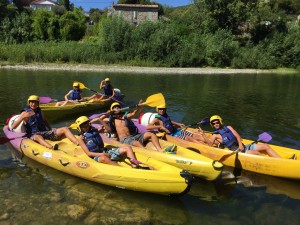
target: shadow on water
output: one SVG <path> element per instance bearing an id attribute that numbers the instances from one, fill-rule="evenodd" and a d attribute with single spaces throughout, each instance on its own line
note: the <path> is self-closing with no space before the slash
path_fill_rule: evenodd
<path id="1" fill-rule="evenodd" d="M 0 222 L 4 219 L 15 224 L 27 224 L 34 220 L 38 224 L 56 223 L 63 224 L 69 224 L 72 220 L 78 224 L 82 223 L 87 224 L 161 224 L 161 220 L 165 224 L 183 224 L 188 223 L 188 215 L 184 205 L 180 197 L 171 197 L 125 190 L 94 183 L 63 173 L 40 164 L 26 157 L 19 161 L 19 156 L 15 150 L 11 149 L 14 160 L 6 159 L 4 164 L 1 161 L 0 174 L 0 179 L 6 183 L 0 190 L 1 196 L 5 200 L 2 204 L 5 210 L 3 214 L 0 213 Z M 40 213 L 40 217 L 36 216 Z"/>

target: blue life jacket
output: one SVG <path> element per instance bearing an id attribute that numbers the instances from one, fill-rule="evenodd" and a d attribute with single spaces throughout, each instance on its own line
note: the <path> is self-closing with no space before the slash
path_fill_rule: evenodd
<path id="1" fill-rule="evenodd" d="M 89 131 L 81 134 L 85 137 L 85 143 L 88 148 L 90 152 L 101 152 L 103 148 L 104 150 L 104 145 L 103 141 L 98 132 L 98 130 L 92 127 Z"/>
<path id="2" fill-rule="evenodd" d="M 222 137 L 222 144 L 229 148 L 235 145 L 238 145 L 237 139 L 236 138 L 232 132 L 227 126 L 223 126 L 222 128 L 215 131 L 215 133 L 219 133 Z"/>
<path id="3" fill-rule="evenodd" d="M 163 122 L 163 126 L 171 133 L 173 133 L 177 131 L 177 128 L 173 125 L 171 120 L 169 116 L 168 116 L 166 112 L 164 115 L 156 115 L 155 117 L 159 119 Z"/>
<path id="4" fill-rule="evenodd" d="M 139 131 L 137 127 L 135 126 L 134 122 L 133 122 L 129 119 L 127 117 L 128 112 L 126 112 L 124 116 L 125 123 L 127 127 L 128 128 L 131 135 L 135 135 L 139 133 Z M 115 133 L 116 131 L 115 123 L 114 120 L 115 120 L 114 115 L 110 115 L 109 120 L 109 124 L 111 131 L 111 133 Z"/>
<path id="5" fill-rule="evenodd" d="M 70 100 L 80 100 L 81 98 L 81 91 L 78 91 L 72 90 L 70 94 Z"/>
<path id="6" fill-rule="evenodd" d="M 104 94 L 107 96 L 112 96 L 113 95 L 112 86 L 111 84 L 108 84 L 104 86 Z"/>
<path id="7" fill-rule="evenodd" d="M 46 131 L 45 121 L 44 121 L 40 107 L 38 107 L 35 113 L 35 114 L 30 117 L 25 125 L 25 129 L 26 133 L 30 134 L 38 132 Z M 24 108 L 25 111 L 29 112 L 32 110 L 29 108 Z"/>

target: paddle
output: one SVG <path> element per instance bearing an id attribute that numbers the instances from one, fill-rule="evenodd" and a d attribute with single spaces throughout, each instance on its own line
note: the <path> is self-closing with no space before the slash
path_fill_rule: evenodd
<path id="1" fill-rule="evenodd" d="M 4 137 L 0 137 L 0 144 L 4 144 L 12 140 L 18 139 L 19 138 L 23 138 L 28 136 L 26 133 L 25 135 L 17 137 L 11 138 Z"/>
<path id="2" fill-rule="evenodd" d="M 266 132 L 264 132 L 259 135 L 257 140 L 251 143 L 252 144 L 259 142 L 265 142 L 265 143 L 270 141 L 272 138 L 272 136 Z M 228 154 L 222 156 L 218 161 L 221 162 L 228 158 L 230 156 L 234 154 L 238 154 L 239 153 L 239 149 L 236 150 Z"/>
<path id="3" fill-rule="evenodd" d="M 55 99 L 54 99 L 50 97 L 44 96 L 40 97 L 39 96 L 40 103 L 45 104 L 55 101 L 55 102 L 59 100 Z"/>
<path id="4" fill-rule="evenodd" d="M 198 125 L 205 126 L 209 125 L 210 123 L 210 118 L 206 117 L 208 118 L 205 118 L 198 122 L 193 124 L 187 125 L 184 127 L 186 128 Z"/>
<path id="5" fill-rule="evenodd" d="M 150 96 L 146 99 L 146 101 L 140 104 L 137 105 L 139 106 L 148 105 L 150 107 L 155 107 L 159 105 L 165 104 L 165 100 L 163 95 L 162 93 L 158 93 Z M 89 119 L 93 119 L 98 117 L 106 113 L 101 113 L 99 114 L 93 114 L 93 115 L 89 117 Z M 132 108 L 136 107 L 136 105 L 132 105 L 134 106 L 124 107 L 126 108 L 121 108 L 120 111 L 125 111 Z"/>
<path id="6" fill-rule="evenodd" d="M 85 86 L 83 83 L 76 81 L 75 82 L 79 83 L 80 90 L 81 89 L 86 89 L 91 91 L 95 93 L 102 94 L 98 92 Z M 111 99 L 124 105 L 125 105 L 125 103 L 121 101 L 114 98 Z"/>

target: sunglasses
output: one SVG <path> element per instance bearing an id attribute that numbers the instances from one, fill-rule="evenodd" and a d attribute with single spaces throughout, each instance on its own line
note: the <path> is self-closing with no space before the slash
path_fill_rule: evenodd
<path id="1" fill-rule="evenodd" d="M 90 121 L 87 121 L 85 122 L 80 125 L 80 127 L 89 125 Z"/>
<path id="2" fill-rule="evenodd" d="M 219 121 L 216 121 L 211 123 L 213 125 L 220 124 L 220 122 Z"/>

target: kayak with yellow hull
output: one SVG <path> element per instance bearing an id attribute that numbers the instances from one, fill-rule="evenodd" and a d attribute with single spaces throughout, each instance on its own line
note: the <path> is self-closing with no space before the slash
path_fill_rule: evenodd
<path id="1" fill-rule="evenodd" d="M 103 100 L 97 101 L 92 100 L 84 102 L 80 102 L 76 103 L 70 102 L 63 106 L 55 106 L 57 102 L 52 102 L 45 104 L 40 104 L 40 107 L 43 111 L 43 113 L 46 119 L 50 121 L 57 121 L 57 120 L 65 118 L 69 116 L 76 115 L 84 114 L 84 113 L 97 110 L 104 109 L 109 107 L 113 101 L 114 100 L 107 99 Z"/>
<path id="2" fill-rule="evenodd" d="M 165 195 L 175 195 L 187 193 L 191 184 L 192 176 L 187 172 L 175 167 L 159 161 L 137 152 L 135 153 L 137 158 L 143 164 L 140 164 L 142 169 L 135 169 L 131 167 L 130 163 L 127 159 L 119 163 L 120 166 L 116 166 L 100 163 L 87 156 L 81 148 L 73 144 L 67 139 L 63 139 L 60 141 L 54 142 L 48 141 L 52 144 L 58 143 L 59 147 L 59 150 L 52 150 L 44 147 L 30 139 L 22 137 L 22 133 L 17 133 L 9 131 L 8 127 L 5 125 L 4 130 L 5 135 L 10 139 L 10 142 L 15 149 L 24 155 L 40 163 L 66 173 L 95 182 L 124 189 L 127 189 L 136 191 L 147 192 Z"/>
<path id="3" fill-rule="evenodd" d="M 152 142 L 148 142 L 145 147 L 146 148 L 141 148 L 132 146 L 134 152 L 139 153 L 145 155 L 150 158 L 152 158 L 177 167 L 183 169 L 187 171 L 195 176 L 208 180 L 214 180 L 218 178 L 221 173 L 223 168 L 223 164 L 219 162 L 214 161 L 202 155 L 189 150 L 180 146 L 176 146 L 176 154 L 163 153 L 156 150 Z M 113 145 L 120 146 L 125 145 L 114 139 L 110 138 L 103 134 L 101 136 L 105 142 Z M 165 148 L 173 144 L 163 140 L 159 140 L 162 148 Z"/>
<path id="4" fill-rule="evenodd" d="M 272 149 L 278 153 L 282 158 L 278 158 L 270 157 L 267 155 L 261 156 L 243 153 L 240 152 L 236 154 L 230 150 L 226 149 L 221 149 L 216 147 L 212 147 L 205 144 L 201 144 L 187 141 L 167 135 L 166 136 L 166 140 L 181 146 L 192 150 L 197 151 L 201 154 L 214 160 L 218 160 L 227 166 L 236 167 L 245 170 L 268 175 L 279 177 L 294 179 L 300 179 L 300 152 L 299 150 L 273 145 L 269 145 Z M 254 142 L 250 140 L 243 139 L 243 144 L 249 144 Z M 295 154 L 296 156 L 296 160 L 289 159 Z M 189 130 L 193 132 L 197 132 L 196 129 L 189 128 Z"/>

